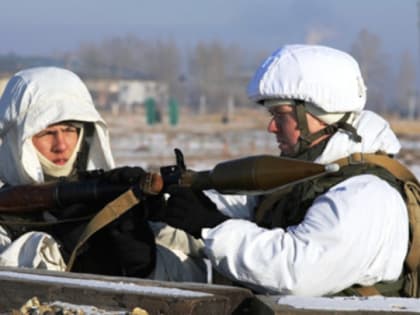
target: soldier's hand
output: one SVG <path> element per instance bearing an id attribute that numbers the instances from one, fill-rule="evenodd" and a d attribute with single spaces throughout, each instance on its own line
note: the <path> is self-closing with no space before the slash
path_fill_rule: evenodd
<path id="1" fill-rule="evenodd" d="M 148 223 L 137 216 L 137 212 L 129 211 L 105 228 L 110 238 L 110 245 L 112 249 L 112 253 L 117 257 L 123 269 L 124 276 L 138 277 L 142 278 L 148 276 L 155 266 L 156 260 L 156 248 L 154 235 Z"/>
<path id="2" fill-rule="evenodd" d="M 95 214 L 95 209 L 86 205 L 82 204 L 74 204 L 64 208 L 54 209 L 55 210 L 50 210 L 50 213 L 59 220 L 65 220 L 81 218 L 85 218 L 87 219 L 91 217 Z"/>
<path id="3" fill-rule="evenodd" d="M 194 191 L 187 187 L 173 186 L 167 191 L 170 195 L 165 208 L 161 211 L 158 218 L 151 218 L 151 220 L 157 220 L 165 222 L 172 226 L 183 230 L 197 238 L 201 238 L 201 229 L 206 227 L 211 228 L 221 223 L 229 218 L 220 212 L 212 201 L 201 191 Z"/>
<path id="4" fill-rule="evenodd" d="M 49 211 L 59 222 L 52 227 L 52 236 L 59 241 L 61 253 L 67 258 L 68 258 L 70 254 L 77 244 L 85 228 L 87 223 L 94 215 L 93 208 L 82 204 L 75 204 L 65 208 Z"/>
<path id="5" fill-rule="evenodd" d="M 126 184 L 130 185 L 139 183 L 146 175 L 148 173 L 140 167 L 136 167 L 124 166 L 107 171 L 103 173 L 100 177 L 101 180 L 104 180 L 110 183 L 117 184 Z"/>

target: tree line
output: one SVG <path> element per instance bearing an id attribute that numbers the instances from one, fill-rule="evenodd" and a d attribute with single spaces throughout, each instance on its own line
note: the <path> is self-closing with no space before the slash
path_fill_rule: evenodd
<path id="1" fill-rule="evenodd" d="M 226 44 L 221 41 L 199 42 L 192 48 L 181 49 L 174 40 L 145 40 L 133 35 L 108 38 L 98 43 L 82 43 L 76 51 L 55 54 L 50 57 L 24 57 L 11 54 L 0 56 L 0 71 L 9 73 L 28 66 L 51 65 L 62 65 L 76 72 L 83 77 L 101 77 L 151 79 L 165 82 L 169 87 L 170 95 L 180 103 L 197 108 L 205 103 L 208 110 L 215 111 L 225 110 L 228 101 L 238 106 L 251 106 L 246 96 L 246 85 L 261 61 L 271 52 L 267 51 L 251 51 L 234 44 Z M 416 64 L 412 55 L 405 51 L 396 62 L 390 62 L 391 58 L 383 49 L 380 38 L 364 28 L 358 34 L 348 51 L 358 60 L 368 88 L 368 108 L 386 114 L 415 115 L 417 93 L 416 84 Z"/>

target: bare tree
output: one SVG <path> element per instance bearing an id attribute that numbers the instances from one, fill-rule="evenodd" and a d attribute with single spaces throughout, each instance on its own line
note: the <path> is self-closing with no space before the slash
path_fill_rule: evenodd
<path id="1" fill-rule="evenodd" d="M 148 62 L 143 65 L 146 72 L 155 79 L 166 83 L 169 87 L 170 93 L 177 98 L 179 98 L 181 93 L 180 89 L 182 88 L 180 82 L 181 55 L 177 45 L 173 40 L 163 41 L 159 40 L 148 46 L 145 58 Z"/>
<path id="2" fill-rule="evenodd" d="M 78 54 L 80 62 L 80 67 L 83 74 L 93 75 L 98 73 L 98 69 L 103 68 L 105 64 L 104 57 L 100 48 L 93 43 L 81 43 Z"/>
<path id="3" fill-rule="evenodd" d="M 212 110 L 223 110 L 227 107 L 227 102 L 239 102 L 243 103 L 246 98 L 245 92 L 246 86 L 244 82 L 243 52 L 240 47 L 233 44 L 224 46 L 219 40 L 208 43 L 201 42 L 197 44 L 189 59 L 189 69 L 190 75 L 193 81 L 193 94 L 196 100 L 201 100 L 205 99 L 207 104 L 210 105 Z"/>
<path id="4" fill-rule="evenodd" d="M 237 103 L 242 104 L 246 102 L 246 85 L 249 80 L 249 75 L 243 66 L 244 60 L 243 53 L 240 47 L 235 45 L 224 46 L 219 40 L 208 43 L 201 42 L 196 45 L 188 60 L 189 69 L 183 74 L 181 70 L 183 62 L 181 57 L 181 53 L 175 41 L 171 40 L 146 41 L 133 36 L 124 37 L 116 37 L 105 40 L 98 44 L 89 43 L 81 45 L 79 51 L 79 56 L 82 72 L 90 75 L 114 77 L 128 76 L 154 79 L 166 83 L 169 88 L 170 95 L 182 103 L 186 102 L 187 94 L 196 100 L 196 105 L 201 101 L 210 104 L 214 110 L 224 110 L 229 102 L 231 107 Z"/>
<path id="5" fill-rule="evenodd" d="M 416 66 L 413 59 L 412 55 L 407 51 L 402 54 L 400 64 L 398 75 L 397 77 L 396 92 L 397 101 L 399 106 L 399 110 L 406 113 L 410 116 L 414 116 L 414 108 L 416 101 Z"/>
<path id="6" fill-rule="evenodd" d="M 249 61 L 244 50 L 239 46 L 235 44 L 231 44 L 225 48 L 227 49 L 226 56 L 226 65 L 225 70 L 227 81 L 225 85 L 227 89 L 228 97 L 228 101 L 233 100 L 235 105 L 244 106 L 252 104 L 247 97 L 246 90 L 252 75 L 256 68 L 256 66 L 252 66 L 251 71 L 248 65 L 249 65 Z M 254 59 L 256 57 L 252 54 Z"/>
<path id="7" fill-rule="evenodd" d="M 107 39 L 98 44 L 92 43 L 85 43 L 80 46 L 78 55 L 80 60 L 82 72 L 87 73 L 90 75 L 111 76 L 117 77 L 124 76 L 138 76 L 145 73 L 142 72 L 146 63 L 147 63 L 144 52 L 145 52 L 148 44 L 134 36 L 128 35 L 124 37 L 116 37 L 109 39 Z"/>
<path id="8" fill-rule="evenodd" d="M 371 33 L 364 28 L 358 35 L 351 48 L 351 52 L 358 61 L 366 84 L 368 88 L 367 97 L 367 106 L 373 109 L 385 112 L 388 110 L 386 101 L 390 96 L 388 95 L 390 80 L 390 73 L 386 63 L 385 62 L 387 59 L 385 55 L 381 50 L 381 41 L 379 37 Z"/>
<path id="9" fill-rule="evenodd" d="M 143 52 L 146 48 L 148 44 L 144 41 L 137 38 L 137 37 L 130 35 L 123 37 L 116 37 L 106 40 L 102 43 L 101 48 L 106 57 L 105 58 L 105 62 L 113 76 L 135 76 L 144 75 L 143 71 L 145 64 L 144 56 Z"/>

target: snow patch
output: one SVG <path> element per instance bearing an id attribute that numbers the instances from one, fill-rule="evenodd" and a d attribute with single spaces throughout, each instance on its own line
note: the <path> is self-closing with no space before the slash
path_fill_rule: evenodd
<path id="1" fill-rule="evenodd" d="M 402 312 L 411 312 L 420 313 L 420 299 L 412 298 L 399 298 L 378 296 L 368 297 L 306 297 L 286 296 L 282 296 L 277 301 L 278 304 L 291 306 L 298 309 L 348 311 L 366 311 L 370 310 L 375 311 Z"/>
<path id="2" fill-rule="evenodd" d="M 167 295 L 179 297 L 202 297 L 211 296 L 211 294 L 174 288 L 170 288 L 147 286 L 143 286 L 135 283 L 125 282 L 115 282 L 99 280 L 95 280 L 74 278 L 70 278 L 55 276 L 40 275 L 5 271 L 0 271 L 0 279 L 33 281 L 39 283 L 50 283 L 58 285 L 99 289 L 104 289 L 119 292 L 123 291 L 129 293 L 142 294 Z"/>

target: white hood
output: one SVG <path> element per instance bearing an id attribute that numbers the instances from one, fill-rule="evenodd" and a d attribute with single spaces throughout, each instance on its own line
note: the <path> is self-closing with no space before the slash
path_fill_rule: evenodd
<path id="1" fill-rule="evenodd" d="M 67 120 L 74 120 L 84 122 L 91 122 L 95 124 L 95 131 L 89 153 L 87 169 L 95 169 L 100 168 L 109 169 L 115 166 L 109 143 L 109 133 L 105 123 L 97 111 L 86 87 L 77 75 L 68 70 L 52 67 L 40 67 L 21 71 L 16 74 L 10 79 L 0 100 L 0 137 L 2 142 L 0 146 L 0 160 L 3 164 L 0 168 L 0 180 L 11 185 L 39 182 L 44 182 L 44 177 L 41 167 L 31 140 L 32 136 L 52 124 Z"/>
<path id="2" fill-rule="evenodd" d="M 398 153 L 401 147 L 401 146 L 396 136 L 390 127 L 388 122 L 378 115 L 370 111 L 363 111 L 359 114 L 355 114 L 354 122 L 352 124 L 356 129 L 358 133 L 362 138 L 362 142 L 358 143 L 352 140 L 346 132 L 340 130 L 332 136 L 322 154 L 314 161 L 323 164 L 329 163 L 335 160 L 348 156 L 353 153 L 373 153 L 380 151 L 394 155 Z"/>

